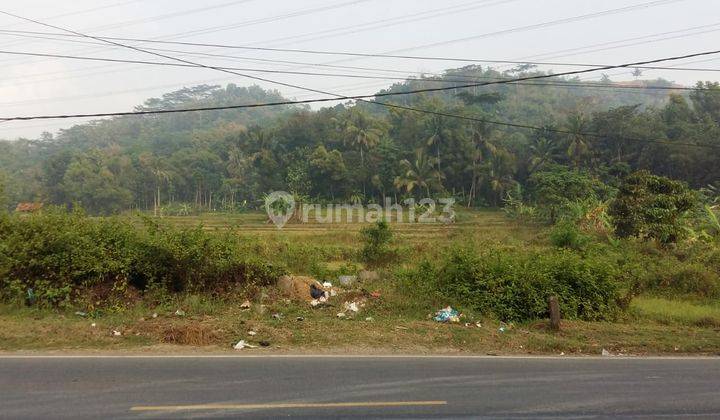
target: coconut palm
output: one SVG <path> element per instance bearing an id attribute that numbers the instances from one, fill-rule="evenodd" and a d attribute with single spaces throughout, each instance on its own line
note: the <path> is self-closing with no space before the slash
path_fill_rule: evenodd
<path id="1" fill-rule="evenodd" d="M 540 137 L 535 139 L 529 148 L 530 156 L 528 168 L 527 172 L 528 176 L 537 170 L 554 160 L 556 155 L 556 145 L 551 139 L 544 137 Z"/>
<path id="2" fill-rule="evenodd" d="M 586 135 L 588 125 L 588 121 L 583 114 L 573 114 L 568 118 L 567 129 L 570 133 L 567 151 L 568 156 L 575 166 L 579 166 L 585 160 L 590 148 Z"/>
<path id="3" fill-rule="evenodd" d="M 379 142 L 383 132 L 378 123 L 369 115 L 364 111 L 354 108 L 350 112 L 347 118 L 343 121 L 342 128 L 343 133 L 346 143 L 357 148 L 358 148 L 362 165 L 364 168 L 364 151 L 375 147 Z"/>
<path id="4" fill-rule="evenodd" d="M 437 162 L 436 158 L 428 157 L 422 149 L 417 149 L 412 162 L 406 159 L 400 161 L 401 174 L 395 178 L 394 184 L 397 189 L 404 189 L 407 193 L 411 193 L 418 188 L 423 188 L 428 198 L 429 197 L 431 187 L 441 189 L 442 185 L 441 181 L 443 177 L 441 173 L 436 169 Z"/>
<path id="5" fill-rule="evenodd" d="M 448 136 L 448 132 L 446 125 L 445 118 L 441 116 L 431 116 L 427 123 L 427 129 L 430 134 L 426 142 L 426 147 L 435 147 L 438 170 L 441 170 L 441 144 L 445 142 L 445 140 Z"/>
<path id="6" fill-rule="evenodd" d="M 151 170 L 152 173 L 155 179 L 156 187 L 154 197 L 154 216 L 156 217 L 160 214 L 161 216 L 161 186 L 163 182 L 168 184 L 170 177 L 170 172 L 161 167 L 159 160 L 155 160 L 155 166 Z"/>
<path id="7" fill-rule="evenodd" d="M 497 151 L 497 147 L 489 140 L 490 134 L 489 124 L 481 123 L 472 125 L 471 134 L 473 146 L 470 162 L 468 169 L 471 173 L 471 183 L 468 196 L 468 206 L 469 208 L 477 195 L 477 185 L 488 163 Z"/>

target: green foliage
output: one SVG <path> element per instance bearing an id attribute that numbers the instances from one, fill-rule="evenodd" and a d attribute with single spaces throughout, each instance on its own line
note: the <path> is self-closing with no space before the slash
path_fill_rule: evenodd
<path id="1" fill-rule="evenodd" d="M 572 213 L 573 206 L 585 201 L 595 201 L 606 198 L 610 193 L 609 188 L 598 179 L 585 170 L 573 169 L 563 166 L 554 166 L 532 174 L 529 180 L 531 197 L 544 217 L 553 223 L 569 214 L 571 218 L 575 218 L 579 215 Z"/>
<path id="2" fill-rule="evenodd" d="M 8 202 L 7 204 L 6 187 L 6 178 L 5 174 L 1 171 L 0 172 L 0 213 L 5 212 Z"/>
<path id="3" fill-rule="evenodd" d="M 611 203 L 609 213 L 613 219 L 617 236 L 623 237 L 637 237 L 657 240 L 662 243 L 674 243 L 684 235 L 683 224 L 683 217 L 699 203 L 696 194 L 689 190 L 685 183 L 654 175 L 646 171 L 639 171 L 632 174 L 625 179 L 616 197 Z"/>
<path id="4" fill-rule="evenodd" d="M 547 300 L 550 296 L 558 296 L 563 317 L 569 319 L 599 320 L 612 318 L 619 308 L 620 290 L 612 264 L 599 259 L 584 259 L 569 251 L 535 253 L 487 248 L 480 251 L 473 249 L 463 248 L 452 250 L 436 265 L 426 262 L 416 270 L 407 274 L 412 279 L 431 284 L 436 293 L 447 298 L 448 302 L 493 315 L 502 320 L 531 320 L 546 317 L 548 307 Z"/>
<path id="5" fill-rule="evenodd" d="M 374 226 L 366 227 L 361 230 L 361 234 L 364 244 L 361 253 L 361 258 L 367 263 L 372 265 L 377 264 L 381 264 L 388 261 L 394 254 L 393 250 L 389 247 L 392 240 L 393 234 L 387 221 L 383 219 L 378 221 Z"/>
<path id="6" fill-rule="evenodd" d="M 591 240 L 589 236 L 581 232 L 575 223 L 567 220 L 563 220 L 554 226 L 549 236 L 550 241 L 555 247 L 576 250 L 581 250 L 585 248 Z"/>
<path id="7" fill-rule="evenodd" d="M 231 288 L 236 285 L 269 284 L 284 271 L 249 256 L 239 238 L 231 232 L 221 235 L 207 233 L 202 228 L 180 229 L 150 223 L 146 228 L 138 228 L 128 221 L 117 219 L 99 219 L 89 218 L 79 211 L 68 213 L 60 209 L 49 208 L 41 213 L 24 216 L 7 216 L 0 219 L 0 293 L 7 298 L 16 298 L 32 288 L 40 302 L 56 305 L 68 304 L 76 296 L 75 292 L 97 288 L 125 289 L 129 285 L 141 290 L 149 288 L 162 288 L 169 291 L 216 291 Z"/>
<path id="8" fill-rule="evenodd" d="M 67 206 L 79 204 L 91 214 L 114 214 L 131 209 L 155 211 L 187 204 L 197 211 L 238 211 L 246 203 L 257 203 L 265 192 L 284 190 L 319 201 L 350 201 L 352 195 L 377 204 L 391 197 L 449 194 L 469 206 L 500 206 L 507 193 L 520 185 L 531 194 L 523 198 L 543 218 L 554 222 L 562 217 L 568 203 L 605 201 L 608 192 L 594 189 L 598 178 L 614 188 L 622 174 L 643 168 L 659 175 L 679 178 L 698 188 L 720 180 L 716 155 L 694 145 L 717 146 L 720 135 L 720 116 L 716 83 L 703 83 L 689 96 L 671 95 L 660 89 L 589 89 L 580 79 L 559 79 L 572 87 L 494 85 L 477 92 L 470 89 L 393 97 L 397 104 L 432 111 L 424 114 L 399 108 L 386 109 L 361 102 L 312 111 L 308 108 L 285 106 L 169 114 L 140 119 L 120 117 L 78 125 L 61 131 L 56 137 L 46 132 L 38 139 L 0 142 L 0 170 L 6 173 L 9 204 L 27 200 Z M 245 88 L 230 84 L 224 87 L 209 85 L 190 86 L 146 101 L 136 109 L 151 110 L 281 101 L 280 94 L 253 86 Z M 454 84 L 459 76 L 492 79 L 546 74 L 524 66 L 502 72 L 477 65 L 448 70 L 439 78 Z M 392 85 L 383 91 L 397 93 L 438 85 L 422 77 Z M 482 123 L 500 115 L 506 120 L 522 122 L 518 127 Z M 672 86 L 665 80 L 635 81 L 639 85 Z M 531 131 L 522 125 L 542 127 Z"/>

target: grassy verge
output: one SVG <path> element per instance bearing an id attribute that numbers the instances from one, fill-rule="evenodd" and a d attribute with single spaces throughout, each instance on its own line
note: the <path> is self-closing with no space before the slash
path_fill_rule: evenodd
<path id="1" fill-rule="evenodd" d="M 29 308 L 15 304 L 0 304 L 0 351 L 113 351 L 234 352 L 232 345 L 242 338 L 255 346 L 265 341 L 270 345 L 243 352 L 330 353 L 391 353 L 599 355 L 603 348 L 617 354 L 699 354 L 712 355 L 720 353 L 720 305 L 676 298 L 641 297 L 634 299 L 629 311 L 614 321 L 596 322 L 564 321 L 561 332 L 548 332 L 545 319 L 509 325 L 462 307 L 464 315 L 459 324 L 440 324 L 429 318 L 432 313 L 450 303 L 440 294 L 430 294 L 424 289 L 401 284 L 393 274 L 395 269 L 415 266 L 423 259 L 434 260 L 450 247 L 469 243 L 543 252 L 549 249 L 544 229 L 512 222 L 496 211 L 462 211 L 455 225 L 393 224 L 394 246 L 398 248 L 399 260 L 381 274 L 381 280 L 360 286 L 331 299 L 331 306 L 316 308 L 284 300 L 271 286 L 211 295 L 186 293 L 163 295 L 159 304 L 140 298 L 78 316 L 75 311 L 90 311 L 81 306 L 58 309 Z M 265 223 L 261 215 L 253 213 L 233 216 L 216 214 L 182 218 L 165 218 L 176 226 L 203 226 L 206 231 L 233 232 L 239 239 L 237 250 L 267 261 L 280 262 L 294 274 L 316 276 L 322 281 L 363 267 L 358 261 L 360 224 L 291 224 L 280 230 Z M 338 318 L 345 302 L 378 290 L 380 298 L 368 298 L 365 306 L 357 315 Z M 239 304 L 247 298 L 253 301 L 252 309 L 242 311 Z"/>
<path id="2" fill-rule="evenodd" d="M 672 300 L 661 298 L 645 297 L 634 299 L 631 309 L 642 319 L 652 320 L 665 325 L 679 325 L 716 328 L 720 330 L 720 304 L 716 303 L 700 303 L 677 300 Z"/>
<path id="3" fill-rule="evenodd" d="M 318 308 L 272 299 L 264 307 L 254 303 L 253 309 L 242 311 L 236 303 L 211 302 L 201 297 L 191 296 L 177 302 L 186 314 L 176 316 L 174 306 L 147 307 L 138 305 L 120 313 L 109 313 L 94 318 L 78 316 L 71 312 L 23 309 L 11 306 L 0 306 L 0 351 L 90 351 L 94 350 L 183 352 L 194 351 L 233 353 L 232 344 L 243 339 L 254 345 L 266 340 L 270 347 L 242 350 L 246 353 L 335 353 L 376 354 L 380 353 L 505 354 L 599 355 L 604 348 L 614 353 L 630 355 L 691 354 L 715 355 L 720 353 L 720 329 L 699 321 L 709 316 L 700 310 L 695 318 L 686 316 L 669 321 L 642 307 L 654 307 L 654 299 L 641 299 L 633 307 L 634 315 L 616 322 L 565 321 L 560 332 L 548 332 L 546 320 L 512 325 L 469 314 L 458 324 L 441 324 L 428 319 L 427 314 L 408 306 L 395 313 L 392 296 L 371 300 L 357 315 L 341 319 L 336 316 L 342 305 L 343 298 L 333 302 L 333 306 Z M 662 302 L 673 305 L 682 302 Z"/>

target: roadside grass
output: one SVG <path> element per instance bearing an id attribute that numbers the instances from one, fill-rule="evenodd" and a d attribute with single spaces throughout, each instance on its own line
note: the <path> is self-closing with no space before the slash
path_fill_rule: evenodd
<path id="1" fill-rule="evenodd" d="M 545 320 L 512 325 L 481 317 L 467 316 L 458 324 L 440 324 L 414 312 L 392 313 L 383 298 L 371 302 L 358 314 L 342 319 L 336 316 L 342 304 L 319 308 L 272 299 L 263 309 L 258 305 L 244 312 L 233 302 L 216 302 L 211 310 L 195 312 L 187 308 L 184 316 L 177 316 L 171 306 L 148 308 L 140 305 L 124 312 L 105 314 L 93 319 L 76 316 L 71 312 L 30 310 L 4 307 L 0 308 L 0 351 L 111 351 L 128 352 L 158 351 L 177 352 L 198 351 L 245 354 L 282 353 L 391 354 L 484 354 L 497 355 L 532 354 L 599 355 L 604 348 L 615 354 L 638 355 L 671 354 L 718 354 L 720 350 L 720 333 L 714 328 L 629 320 L 614 322 L 593 322 L 565 321 L 560 332 L 549 332 Z M 241 339 L 259 347 L 236 352 L 231 346 Z M 122 336 L 113 336 L 113 330 L 122 331 Z M 259 345 L 265 340 L 271 345 L 266 348 Z"/>
<path id="2" fill-rule="evenodd" d="M 331 299 L 330 306 L 317 308 L 284 300 L 271 288 L 251 289 L 217 297 L 201 295 L 174 295 L 140 300 L 119 308 L 109 308 L 83 317 L 74 314 L 86 308 L 40 309 L 0 303 L 0 351 L 138 351 L 158 349 L 177 352 L 202 351 L 233 352 L 232 344 L 243 339 L 257 346 L 261 340 L 270 342 L 269 348 L 260 347 L 247 352 L 397 353 L 548 354 L 599 355 L 603 348 L 618 354 L 716 354 L 720 352 L 720 305 L 644 297 L 635 299 L 628 315 L 614 322 L 563 321 L 563 330 L 556 333 L 548 331 L 544 320 L 511 325 L 465 310 L 460 324 L 440 324 L 430 319 L 431 314 L 448 305 L 441 295 L 430 294 L 410 284 L 399 284 L 391 273 L 396 268 L 415 265 L 424 259 L 435 259 L 451 246 L 468 243 L 539 249 L 547 247 L 541 228 L 511 221 L 500 211 L 460 209 L 457 223 L 451 225 L 391 223 L 399 260 L 381 272 L 380 280 L 359 285 L 363 293 L 380 292 L 380 299 L 369 299 L 360 313 L 342 319 L 337 317 L 345 298 L 352 299 L 360 290 Z M 250 212 L 241 214 L 207 214 L 196 216 L 162 218 L 168 223 L 179 226 L 194 227 L 201 224 L 208 230 L 234 230 L 244 241 L 249 254 L 283 264 L 294 274 L 315 276 L 320 280 L 333 280 L 337 275 L 364 268 L 357 255 L 360 249 L 359 230 L 367 224 L 288 224 L 282 231 L 267 223 L 263 212 Z M 239 306 L 246 297 L 253 302 L 252 309 L 243 312 Z M 179 308 L 185 315 L 175 315 Z"/>
<path id="3" fill-rule="evenodd" d="M 675 324 L 691 326 L 716 328 L 720 330 L 720 303 L 701 303 L 676 299 L 672 300 L 663 298 L 647 297 L 638 297 L 631 303 L 631 310 L 640 318 L 652 320 L 664 324 L 670 325 Z"/>

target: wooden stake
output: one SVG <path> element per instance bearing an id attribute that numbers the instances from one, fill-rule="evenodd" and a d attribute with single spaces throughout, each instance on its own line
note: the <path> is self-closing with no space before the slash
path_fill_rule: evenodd
<path id="1" fill-rule="evenodd" d="M 560 319 L 561 319 L 559 305 L 557 297 L 551 296 L 548 300 L 549 307 L 550 321 L 550 326 L 553 331 L 560 331 Z"/>

